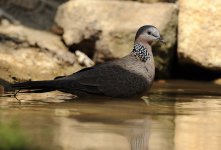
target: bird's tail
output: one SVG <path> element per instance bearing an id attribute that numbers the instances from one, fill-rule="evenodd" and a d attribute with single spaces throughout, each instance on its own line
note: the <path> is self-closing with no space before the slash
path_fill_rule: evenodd
<path id="1" fill-rule="evenodd" d="M 24 93 L 31 93 L 29 92 L 38 93 L 47 92 L 57 90 L 59 89 L 57 82 L 54 80 L 47 80 L 45 81 L 30 81 L 19 83 L 11 84 L 11 86 L 13 89 L 22 90 L 28 90 Z"/>

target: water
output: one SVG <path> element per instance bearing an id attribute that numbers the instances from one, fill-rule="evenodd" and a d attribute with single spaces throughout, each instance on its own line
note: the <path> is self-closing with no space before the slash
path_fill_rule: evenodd
<path id="1" fill-rule="evenodd" d="M 58 92 L 52 92 L 44 94 L 18 94 L 19 102 L 9 94 L 2 92 L 0 99 L 0 149 L 18 149 L 75 150 L 172 150 L 220 150 L 221 144 L 221 87 L 210 83 L 202 82 L 180 81 L 162 81 L 155 83 L 151 91 L 144 97 L 130 100 L 99 97 L 88 98 L 83 100 L 77 99 L 71 95 Z"/>

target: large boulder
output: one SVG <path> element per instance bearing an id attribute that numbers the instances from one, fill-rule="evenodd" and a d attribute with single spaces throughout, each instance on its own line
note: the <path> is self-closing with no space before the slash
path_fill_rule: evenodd
<path id="1" fill-rule="evenodd" d="M 179 35 L 178 50 L 179 58 L 180 62 L 194 64 L 206 68 L 221 71 L 221 41 L 220 43 L 221 35 L 221 19 L 220 21 L 221 15 L 221 0 L 216 0 L 212 2 L 209 0 L 200 0 L 202 1 L 194 0 L 179 0 L 180 9 L 179 18 Z"/>
<path id="2" fill-rule="evenodd" d="M 80 49 L 89 54 L 93 54 L 93 61 L 100 62 L 122 57 L 128 54 L 132 49 L 135 34 L 138 28 L 143 25 L 151 24 L 159 28 L 163 36 L 167 43 L 164 45 L 155 44 L 154 47 L 155 48 L 154 52 L 156 60 L 158 75 L 164 76 L 168 75 L 169 67 L 175 51 L 174 47 L 176 42 L 177 13 L 177 5 L 170 3 L 159 3 L 149 4 L 127 1 L 113 1 L 93 0 L 89 1 L 81 0 L 73 0 L 61 5 L 58 9 L 55 20 L 58 26 L 64 29 L 63 38 L 65 43 L 75 49 Z"/>
<path id="3" fill-rule="evenodd" d="M 61 40 L 59 36 L 52 34 L 48 32 L 31 29 L 21 25 L 17 25 L 11 24 L 6 20 L 2 20 L 0 26 L 0 78 L 11 82 L 14 80 L 41 80 L 52 79 L 57 76 L 70 74 L 79 69 L 81 67 L 75 62 L 75 58 L 74 54 L 70 53 Z"/>

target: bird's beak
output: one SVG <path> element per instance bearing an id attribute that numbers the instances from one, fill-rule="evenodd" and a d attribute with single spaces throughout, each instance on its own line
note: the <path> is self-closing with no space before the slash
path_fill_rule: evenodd
<path id="1" fill-rule="evenodd" d="M 166 44 L 165 40 L 161 37 L 159 37 L 158 40 L 159 41 L 164 44 Z"/>

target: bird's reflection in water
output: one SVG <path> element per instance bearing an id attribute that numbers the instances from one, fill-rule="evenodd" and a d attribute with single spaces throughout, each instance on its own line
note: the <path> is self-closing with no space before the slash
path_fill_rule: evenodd
<path id="1" fill-rule="evenodd" d="M 73 100 L 68 109 L 66 108 L 67 104 L 65 103 L 64 109 L 55 109 L 55 115 L 60 116 L 57 121 L 59 125 L 59 129 L 56 132 L 55 141 L 64 149 L 76 149 L 80 150 L 91 149 L 102 150 L 107 149 L 116 150 L 114 149 L 137 150 L 148 150 L 149 137 L 150 131 L 151 117 L 142 114 L 142 111 L 146 109 L 146 104 L 140 99 L 129 99 L 131 100 L 118 99 L 99 97 L 93 97 L 80 100 L 76 98 L 74 103 Z M 140 110 L 141 114 L 138 113 Z"/>
<path id="2" fill-rule="evenodd" d="M 106 121 L 102 118 L 98 118 L 94 117 L 89 119 L 88 117 L 79 116 L 77 118 L 59 118 L 59 128 L 56 132 L 55 141 L 64 149 L 79 149 L 77 150 L 91 149 L 102 150 L 107 149 L 116 150 L 120 149 L 129 150 L 129 149 L 134 150 L 148 150 L 148 146 L 150 130 L 150 118 L 144 118 L 130 119 L 125 121 L 125 119 L 121 119 L 113 120 L 113 118 L 109 120 L 105 119 Z M 93 122 L 88 121 L 93 119 Z M 80 119 L 76 119 L 79 117 Z"/>

